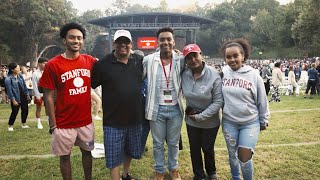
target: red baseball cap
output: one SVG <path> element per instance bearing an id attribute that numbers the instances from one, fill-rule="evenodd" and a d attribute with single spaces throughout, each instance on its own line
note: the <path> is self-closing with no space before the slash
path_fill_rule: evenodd
<path id="1" fill-rule="evenodd" d="M 190 44 L 186 46 L 185 46 L 183 50 L 183 54 L 185 58 L 189 53 L 194 52 L 201 53 L 201 50 L 198 45 L 194 44 Z"/>

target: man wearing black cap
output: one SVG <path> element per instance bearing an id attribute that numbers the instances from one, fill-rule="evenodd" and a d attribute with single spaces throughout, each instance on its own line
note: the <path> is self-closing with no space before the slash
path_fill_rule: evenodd
<path id="1" fill-rule="evenodd" d="M 115 32 L 113 46 L 114 51 L 108 55 L 94 65 L 92 77 L 92 88 L 102 85 L 103 122 L 106 167 L 110 169 L 111 180 L 120 180 L 120 166 L 123 162 L 124 169 L 122 173 L 122 180 L 129 180 L 133 178 L 129 175 L 130 164 L 132 158 L 136 159 L 140 159 L 142 150 L 141 150 L 142 120 L 143 118 L 141 109 L 142 105 L 142 95 L 141 91 L 142 75 L 142 64 L 143 56 L 131 52 L 132 46 L 132 38 L 130 32 L 126 30 L 119 30 Z"/>

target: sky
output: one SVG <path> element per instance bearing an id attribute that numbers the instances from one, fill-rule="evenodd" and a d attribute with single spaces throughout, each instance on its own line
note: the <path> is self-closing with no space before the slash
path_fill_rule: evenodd
<path id="1" fill-rule="evenodd" d="M 107 7 L 111 5 L 114 0 L 67 0 L 72 2 L 74 7 L 79 10 L 79 14 L 88 10 L 99 9 L 104 11 Z M 171 9 L 185 9 L 191 6 L 196 2 L 201 6 L 203 6 L 208 3 L 213 3 L 217 4 L 222 2 L 225 0 L 167 0 L 168 5 L 174 8 Z M 159 6 L 160 0 L 131 0 L 132 4 L 138 4 L 147 5 L 152 7 L 156 7 Z M 285 4 L 289 2 L 291 0 L 276 0 L 280 2 L 280 4 Z"/>

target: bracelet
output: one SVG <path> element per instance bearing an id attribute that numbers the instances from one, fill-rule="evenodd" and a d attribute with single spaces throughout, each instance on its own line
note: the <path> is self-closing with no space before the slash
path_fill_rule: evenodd
<path id="1" fill-rule="evenodd" d="M 51 135 L 56 128 L 56 126 L 51 127 L 49 128 L 49 132 Z"/>

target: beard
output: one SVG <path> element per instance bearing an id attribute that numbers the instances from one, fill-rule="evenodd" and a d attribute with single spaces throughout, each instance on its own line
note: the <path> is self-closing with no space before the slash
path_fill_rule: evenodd
<path id="1" fill-rule="evenodd" d="M 115 52 L 117 56 L 122 58 L 126 58 L 130 56 L 130 50 L 126 48 L 124 53 L 124 50 L 123 52 L 121 48 L 117 49 L 116 48 Z"/>

